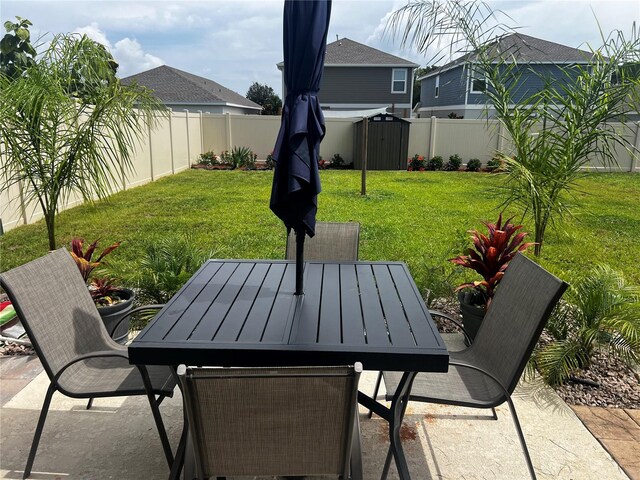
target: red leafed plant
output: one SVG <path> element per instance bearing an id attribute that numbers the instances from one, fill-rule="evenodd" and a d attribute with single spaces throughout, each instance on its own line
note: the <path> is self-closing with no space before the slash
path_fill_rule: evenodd
<path id="1" fill-rule="evenodd" d="M 114 286 L 112 278 L 106 277 L 102 277 L 98 278 L 94 278 L 90 286 L 90 292 L 93 299 L 97 306 L 108 306 L 117 303 L 121 300 L 120 294 L 121 296 L 122 289 Z"/>
<path id="2" fill-rule="evenodd" d="M 523 232 L 517 233 L 523 226 L 511 224 L 512 217 L 503 222 L 501 213 L 496 224 L 488 222 L 482 222 L 488 228 L 488 236 L 474 230 L 469 231 L 472 235 L 474 247 L 467 249 L 466 254 L 449 260 L 456 264 L 476 271 L 484 280 L 461 284 L 456 288 L 456 292 L 466 288 L 472 288 L 481 293 L 484 303 L 488 307 L 497 286 L 501 280 L 510 262 L 517 252 L 525 250 L 536 243 L 523 243 L 527 233 Z"/>
<path id="3" fill-rule="evenodd" d="M 102 264 L 102 259 L 120 245 L 120 242 L 117 242 L 104 249 L 96 260 L 92 262 L 92 258 L 98 243 L 98 239 L 87 247 L 86 251 L 83 251 L 84 239 L 80 238 L 74 238 L 71 243 L 72 250 L 71 254 L 75 261 L 83 277 L 84 281 L 88 283 L 93 270 Z"/>

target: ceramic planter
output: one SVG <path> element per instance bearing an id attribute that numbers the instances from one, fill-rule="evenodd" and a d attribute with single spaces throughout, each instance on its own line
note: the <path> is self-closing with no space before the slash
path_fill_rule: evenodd
<path id="1" fill-rule="evenodd" d="M 485 314 L 484 305 L 477 305 L 478 298 L 475 294 L 475 292 L 463 291 L 459 291 L 458 296 L 462 318 L 462 323 L 466 331 L 472 342 L 474 339 L 479 329 Z"/>
<path id="2" fill-rule="evenodd" d="M 133 303 L 135 296 L 134 292 L 129 289 L 123 288 L 118 290 L 120 290 L 126 298 L 126 300 L 117 304 L 97 308 L 108 332 L 110 333 L 121 318 L 133 308 Z M 128 337 L 130 319 L 127 319 L 121 323 L 111 337 L 120 344 L 125 344 Z"/>

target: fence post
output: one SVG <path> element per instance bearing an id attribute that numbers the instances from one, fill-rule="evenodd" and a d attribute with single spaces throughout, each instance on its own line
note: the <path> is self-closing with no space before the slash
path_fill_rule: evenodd
<path id="1" fill-rule="evenodd" d="M 368 146 L 368 117 L 364 116 L 363 118 L 362 147 L 363 156 L 362 161 L 361 186 L 361 195 L 366 196 L 366 178 L 367 168 Z"/>
<path id="2" fill-rule="evenodd" d="M 201 148 L 201 152 L 199 153 L 205 153 L 204 140 L 204 133 L 203 116 L 203 112 L 200 110 L 198 110 L 200 123 Z"/>
<path id="3" fill-rule="evenodd" d="M 189 121 L 190 119 L 189 114 L 189 110 L 185 108 L 186 122 L 186 127 L 187 149 L 187 168 L 189 168 L 191 164 L 190 143 Z"/>
<path id="4" fill-rule="evenodd" d="M 435 116 L 431 116 L 430 135 L 428 153 L 428 159 L 435 157 L 435 153 L 436 133 L 437 121 Z"/>
<path id="5" fill-rule="evenodd" d="M 636 123 L 635 139 L 634 144 L 635 150 L 632 150 L 631 153 L 630 172 L 635 172 L 638 162 L 638 157 L 640 154 L 640 121 Z"/>
<path id="6" fill-rule="evenodd" d="M 226 126 L 226 138 L 227 146 L 226 150 L 231 151 L 233 147 L 232 146 L 232 140 L 231 123 L 230 114 L 228 111 L 226 114 L 225 112 Z"/>
<path id="7" fill-rule="evenodd" d="M 170 143 L 170 147 L 171 169 L 171 174 L 175 174 L 174 156 L 173 139 L 172 123 L 173 117 L 173 111 L 170 107 L 169 110 L 169 123 Z"/>
<path id="8" fill-rule="evenodd" d="M 150 168 L 150 173 L 151 181 L 154 181 L 153 156 L 152 138 L 151 135 L 151 126 L 149 123 L 148 128 L 149 146 L 149 150 L 150 156 L 149 154 Z"/>

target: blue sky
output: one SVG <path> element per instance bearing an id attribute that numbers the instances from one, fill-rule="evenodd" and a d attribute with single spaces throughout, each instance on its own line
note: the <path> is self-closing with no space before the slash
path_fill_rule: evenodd
<path id="1" fill-rule="evenodd" d="M 106 45 L 120 64 L 119 75 L 126 76 L 164 64 L 209 78 L 244 95 L 253 81 L 270 85 L 280 94 L 281 78 L 275 64 L 282 60 L 282 17 L 283 1 L 260 0 L 154 1 L 120 1 L 112 0 L 90 1 L 68 0 L 61 1 L 1 0 L 0 17 L 3 23 L 17 15 L 31 20 L 34 39 L 44 33 L 81 32 Z M 490 1 L 493 8 L 506 12 L 523 33 L 575 47 L 588 43 L 595 47 L 601 43 L 597 20 L 605 33 L 618 28 L 629 35 L 633 21 L 640 24 L 640 0 L 562 1 L 545 0 L 531 1 L 512 1 Z M 397 41 L 383 34 L 389 14 L 404 4 L 406 0 L 334 0 L 328 41 L 334 41 L 337 36 L 346 37 L 424 65 L 428 59 L 409 49 L 402 49 Z"/>

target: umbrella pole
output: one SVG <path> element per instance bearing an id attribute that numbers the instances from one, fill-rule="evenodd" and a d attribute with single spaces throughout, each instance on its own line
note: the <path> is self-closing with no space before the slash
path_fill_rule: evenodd
<path id="1" fill-rule="evenodd" d="M 300 295 L 304 294 L 303 276 L 304 256 L 304 247 L 305 235 L 306 233 L 304 229 L 296 230 L 296 284 L 295 295 Z"/>

